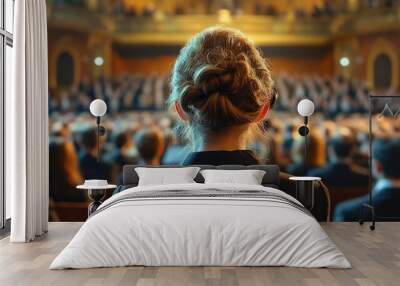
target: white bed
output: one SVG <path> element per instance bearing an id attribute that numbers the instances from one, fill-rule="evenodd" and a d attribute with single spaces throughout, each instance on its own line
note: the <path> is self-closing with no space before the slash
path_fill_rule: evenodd
<path id="1" fill-rule="evenodd" d="M 277 266 L 351 268 L 350 264 L 312 216 L 302 209 L 301 204 L 293 198 L 279 190 L 263 186 L 232 184 L 203 184 L 193 183 L 158 186 L 145 186 L 132 188 L 115 195 L 103 203 L 95 214 L 87 220 L 73 239 L 51 264 L 50 269 L 108 267 L 135 265 L 156 266 Z"/>

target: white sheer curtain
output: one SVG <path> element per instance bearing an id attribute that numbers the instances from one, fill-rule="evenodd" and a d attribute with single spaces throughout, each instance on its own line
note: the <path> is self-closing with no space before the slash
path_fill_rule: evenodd
<path id="1" fill-rule="evenodd" d="M 7 168 L 6 187 L 11 188 L 12 197 L 11 232 L 10 242 L 28 242 L 47 231 L 48 225 L 48 84 L 47 35 L 46 0 L 17 0 L 15 4 L 15 26 L 14 49 L 15 64 L 13 76 L 14 94 L 6 100 L 7 111 L 6 116 L 6 164 Z"/>

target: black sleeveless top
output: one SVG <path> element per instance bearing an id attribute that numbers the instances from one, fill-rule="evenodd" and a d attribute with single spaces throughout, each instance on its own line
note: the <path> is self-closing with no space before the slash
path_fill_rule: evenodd
<path id="1" fill-rule="evenodd" d="M 233 151 L 209 151 L 193 152 L 188 155 L 184 161 L 182 165 L 244 165 L 256 165 L 260 164 L 254 153 L 250 150 L 235 150 Z"/>

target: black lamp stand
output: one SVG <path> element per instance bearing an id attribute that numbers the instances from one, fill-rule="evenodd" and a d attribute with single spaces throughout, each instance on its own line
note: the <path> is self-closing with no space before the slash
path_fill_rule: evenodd
<path id="1" fill-rule="evenodd" d="M 375 230 L 375 223 L 376 219 L 375 214 L 375 209 L 373 205 L 372 196 L 372 139 L 373 141 L 372 134 L 372 100 L 373 96 L 370 95 L 369 98 L 369 182 L 368 186 L 369 190 L 369 202 L 361 206 L 361 217 L 359 220 L 359 224 L 362 226 L 365 220 L 364 209 L 366 209 L 370 212 L 372 224 L 370 226 L 370 230 Z"/>
<path id="2" fill-rule="evenodd" d="M 304 119 L 304 125 L 300 126 L 298 130 L 300 136 L 304 137 L 304 150 L 305 156 L 304 158 L 306 166 L 308 163 L 308 144 L 307 137 L 309 133 L 308 122 L 308 116 L 305 116 Z"/>
<path id="3" fill-rule="evenodd" d="M 101 121 L 101 117 L 99 116 L 96 117 L 97 131 L 97 161 L 99 164 L 100 160 L 100 137 L 105 135 L 106 131 L 104 127 L 100 125 Z"/>

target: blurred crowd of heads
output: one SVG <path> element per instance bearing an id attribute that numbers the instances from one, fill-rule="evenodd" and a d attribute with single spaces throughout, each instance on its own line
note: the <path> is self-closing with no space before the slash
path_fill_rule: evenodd
<path id="1" fill-rule="evenodd" d="M 114 80 L 103 79 L 92 83 L 86 82 L 66 90 L 51 93 L 50 102 L 50 188 L 56 188 L 61 180 L 72 189 L 84 180 L 93 177 L 105 178 L 114 183 L 122 183 L 122 165 L 129 164 L 155 165 L 164 164 L 180 164 L 191 151 L 189 141 L 173 132 L 178 120 L 175 114 L 165 110 L 165 100 L 169 95 L 167 77 L 163 76 L 146 77 L 137 75 L 126 75 Z M 364 84 L 346 81 L 340 78 L 324 78 L 316 76 L 300 77 L 281 75 L 275 79 L 279 97 L 274 108 L 265 121 L 266 133 L 256 135 L 249 143 L 247 148 L 254 150 L 261 163 L 276 164 L 294 175 L 306 175 L 309 170 L 320 168 L 330 162 L 348 162 L 367 169 L 369 152 L 368 117 L 368 91 Z M 377 113 L 374 116 L 374 136 L 383 140 L 375 144 L 374 154 L 378 162 L 374 164 L 374 176 L 400 177 L 397 162 L 400 162 L 399 147 L 400 129 L 400 118 Z M 311 131 L 308 140 L 309 155 L 306 160 L 304 150 L 304 139 L 297 133 L 303 119 L 296 112 L 296 105 L 301 98 L 311 98 L 316 104 L 316 113 L 312 116 L 310 124 Z M 102 98 L 107 102 L 108 111 L 101 123 L 106 127 L 106 136 L 101 137 L 101 169 L 97 163 L 97 141 L 94 117 L 88 111 L 90 101 L 95 98 Z M 387 101 L 382 100 L 374 106 L 381 110 Z M 400 103 L 391 102 L 399 108 Z"/>
<path id="2" fill-rule="evenodd" d="M 280 95 L 275 110 L 270 113 L 265 123 L 267 130 L 265 134 L 257 136 L 249 143 L 248 148 L 254 150 L 262 163 L 275 163 L 289 171 L 292 164 L 305 164 L 303 138 L 299 136 L 297 130 L 303 120 L 295 111 L 296 102 L 303 96 L 311 98 L 316 102 L 317 112 L 311 119 L 311 132 L 309 138 L 309 156 L 306 163 L 312 168 L 318 168 L 330 161 L 339 160 L 349 160 L 363 167 L 368 167 L 369 142 L 367 109 L 368 105 L 367 93 L 364 85 L 355 85 L 351 88 L 352 83 L 338 79 L 325 79 L 313 77 L 298 79 L 287 76 L 280 76 L 276 80 Z M 107 130 L 106 135 L 101 138 L 101 160 L 108 169 L 107 178 L 113 182 L 121 182 L 122 165 L 129 164 L 155 165 L 162 164 L 180 164 L 191 150 L 184 138 L 175 135 L 174 128 L 178 117 L 167 111 L 144 111 L 139 108 L 120 111 L 111 109 L 102 120 Z M 73 187 L 82 181 L 88 173 L 82 169 L 82 153 L 96 158 L 97 144 L 94 117 L 90 116 L 87 103 L 79 110 L 53 110 L 50 114 L 50 164 L 53 172 L 65 177 Z M 374 118 L 375 136 L 392 143 L 377 143 L 374 155 L 381 163 L 381 167 L 376 169 L 390 176 L 400 176 L 395 170 L 399 169 L 396 164 L 400 161 L 398 143 L 394 138 L 400 138 L 400 119 L 376 114 Z M 336 107 L 341 106 L 346 97 L 352 100 L 352 109 L 338 108 L 333 111 L 325 110 L 318 97 L 325 98 L 332 97 Z M 97 89 L 93 87 L 80 90 L 80 94 L 84 93 L 90 103 L 90 93 Z M 113 89 L 111 88 L 107 106 L 113 105 Z M 124 84 L 129 86 L 127 78 L 138 80 L 138 76 L 123 77 Z M 96 84 L 103 86 L 117 82 L 105 80 Z M 92 96 L 107 99 L 107 93 L 96 94 Z M 57 99 L 58 102 L 75 98 L 67 95 L 67 99 Z M 283 84 L 286 90 L 281 89 Z M 167 97 L 167 93 L 162 96 Z"/>
<path id="3" fill-rule="evenodd" d="M 93 81 L 85 80 L 68 88 L 51 89 L 49 100 L 49 114 L 56 116 L 71 113 L 75 114 L 86 113 L 90 102 L 96 98 L 104 99 L 108 106 L 108 115 L 129 111 L 166 111 L 166 101 L 170 94 L 169 77 L 165 75 L 153 75 L 125 74 L 113 79 L 103 78 Z M 399 95 L 398 91 L 392 90 L 381 92 L 369 90 L 364 81 L 348 80 L 341 77 L 307 76 L 295 76 L 283 73 L 274 78 L 275 87 L 278 97 L 274 110 L 279 111 L 294 112 L 299 101 L 304 98 L 309 98 L 315 103 L 316 111 L 322 113 L 325 118 L 333 119 L 339 116 L 359 114 L 368 114 L 368 94 L 390 96 Z"/>
<path id="4" fill-rule="evenodd" d="M 93 81 L 86 78 L 82 81 L 67 88 L 50 89 L 49 104 L 49 114 L 55 113 L 64 114 L 69 113 L 78 114 L 87 112 L 90 102 L 95 99 L 103 99 L 106 103 L 108 107 L 108 114 L 113 114 L 127 111 L 140 110 L 140 111 L 147 110 L 161 110 L 165 108 L 165 101 L 169 93 L 169 84 L 168 77 L 164 75 L 151 75 L 129 74 L 125 74 L 112 79 L 103 77 Z"/>

